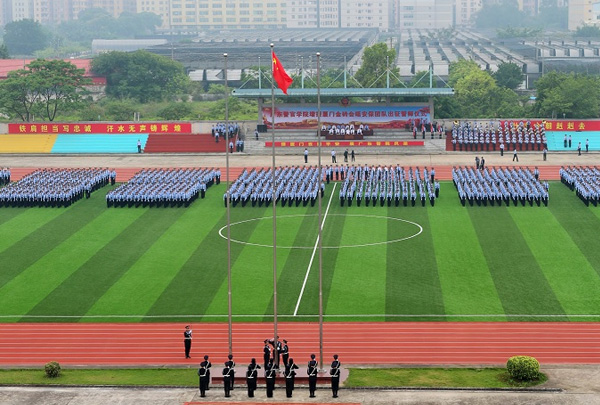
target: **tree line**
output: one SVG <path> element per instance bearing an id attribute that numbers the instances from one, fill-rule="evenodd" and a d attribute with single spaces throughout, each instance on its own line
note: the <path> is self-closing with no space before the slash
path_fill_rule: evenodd
<path id="1" fill-rule="evenodd" d="M 154 109 L 158 115 L 167 119 L 221 119 L 224 114 L 224 87 L 219 85 L 212 85 L 207 92 L 223 95 L 221 99 L 201 108 L 193 96 L 204 91 L 189 80 L 181 64 L 166 57 L 143 51 L 131 52 L 111 52 L 100 55 L 93 59 L 91 69 L 94 74 L 106 78 L 105 96 L 99 101 L 91 96 L 88 90 L 91 81 L 83 71 L 68 61 L 38 59 L 21 69 L 9 73 L 7 78 L 0 83 L 0 114 L 9 119 L 28 121 L 35 117 L 50 121 L 62 116 L 85 120 L 94 120 L 109 116 L 113 119 L 128 120 L 144 105 L 161 105 Z M 450 64 L 448 83 L 455 91 L 454 96 L 435 97 L 435 119 L 460 118 L 598 118 L 600 108 L 600 78 L 595 75 L 558 72 L 548 72 L 535 82 L 535 96 L 517 91 L 524 77 L 520 67 L 513 63 L 501 63 L 495 73 L 483 70 L 473 60 L 461 60 Z M 402 82 L 397 67 L 392 67 L 388 77 L 386 70 L 395 59 L 395 50 L 382 43 L 365 50 L 362 67 L 348 82 L 349 87 L 386 87 L 389 77 L 391 87 L 429 87 L 428 72 L 419 72 L 407 83 Z M 229 97 L 230 112 L 235 119 L 255 115 L 256 103 Z M 329 69 L 322 72 L 321 87 L 343 87 L 342 72 L 338 69 Z M 257 82 L 257 75 L 251 71 L 243 79 Z M 400 102 L 428 101 L 415 99 L 405 99 L 398 97 L 391 101 Z M 314 78 L 305 81 L 306 87 L 317 87 Z M 286 97 L 280 102 L 299 102 L 294 97 Z M 292 87 L 300 87 L 300 78 L 296 76 Z M 339 101 L 323 99 L 323 103 Z M 354 99 L 363 102 L 381 101 Z"/>

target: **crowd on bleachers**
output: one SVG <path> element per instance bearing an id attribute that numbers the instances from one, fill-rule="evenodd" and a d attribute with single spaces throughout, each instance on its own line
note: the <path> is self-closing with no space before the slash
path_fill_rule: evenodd
<path id="1" fill-rule="evenodd" d="M 323 124 L 321 128 L 321 133 L 327 133 L 330 135 L 363 135 L 363 133 L 371 130 L 368 124 L 361 124 L 356 125 L 352 123 L 344 125 L 340 124 L 336 125 L 327 125 Z"/>
<path id="2" fill-rule="evenodd" d="M 275 203 L 281 202 L 281 206 L 290 206 L 309 205 L 314 206 L 320 190 L 322 197 L 326 186 L 318 174 L 318 169 L 314 167 L 286 167 L 278 167 L 275 171 L 276 184 L 275 195 Z M 249 202 L 253 206 L 271 205 L 273 198 L 273 192 L 272 169 L 253 169 L 249 171 L 245 169 L 228 190 L 231 206 L 246 206 Z M 225 206 L 227 206 L 228 195 L 226 191 L 223 197 Z"/>
<path id="3" fill-rule="evenodd" d="M 351 206 L 355 199 L 357 206 L 361 206 L 363 198 L 366 206 L 371 204 L 375 207 L 379 201 L 380 206 L 388 205 L 400 206 L 401 201 L 403 206 L 408 206 L 409 202 L 414 207 L 419 199 L 423 207 L 428 199 L 432 207 L 439 196 L 440 184 L 435 179 L 435 168 L 429 171 L 425 167 L 421 173 L 418 167 L 414 169 L 410 167 L 406 170 L 400 166 L 346 166 L 341 172 L 343 181 L 339 193 L 340 204 Z M 326 172 L 328 181 L 331 174 Z"/>
<path id="4" fill-rule="evenodd" d="M 11 173 L 9 168 L 1 168 L 0 171 L 0 187 L 10 183 L 10 179 Z"/>
<path id="5" fill-rule="evenodd" d="M 588 206 L 591 202 L 594 206 L 598 205 L 600 198 L 600 170 L 596 167 L 563 167 L 559 170 L 560 174 L 561 182 L 566 185 L 572 190 L 575 190 L 576 195 Z"/>
<path id="6" fill-rule="evenodd" d="M 198 197 L 204 198 L 207 188 L 215 183 L 219 185 L 221 173 L 219 169 L 145 169 L 137 172 L 131 180 L 108 192 L 106 196 L 107 207 L 117 207 L 148 206 L 153 207 L 180 206 L 185 205 L 186 207 Z"/>
<path id="7" fill-rule="evenodd" d="M 536 150 L 540 151 L 548 146 L 543 123 L 537 123 L 533 124 L 529 121 L 505 121 L 496 123 L 493 121 L 485 124 L 476 122 L 472 123 L 465 121 L 454 121 L 452 129 L 452 140 L 453 150 L 468 151 L 493 151 L 500 150 L 501 154 L 506 150 L 514 150 L 525 151 L 538 149 Z"/>
<path id="8" fill-rule="evenodd" d="M 452 167 L 452 178 L 462 205 L 491 205 L 510 205 L 511 199 L 516 206 L 520 201 L 523 206 L 529 201 L 530 206 L 543 204 L 547 207 L 549 195 L 548 193 L 549 185 L 547 181 L 541 182 L 537 168 L 533 170 L 522 168 L 485 168 L 480 170 L 469 167 Z"/>
<path id="9" fill-rule="evenodd" d="M 24 206 L 65 207 L 84 197 L 89 198 L 91 193 L 110 182 L 114 183 L 117 173 L 113 170 L 98 168 L 88 168 L 86 169 L 43 169 L 37 170 L 18 181 L 8 184 L 0 190 L 0 206 Z"/>

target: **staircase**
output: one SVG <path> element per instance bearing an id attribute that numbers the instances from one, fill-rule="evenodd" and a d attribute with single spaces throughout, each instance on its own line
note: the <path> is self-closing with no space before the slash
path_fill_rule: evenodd
<path id="1" fill-rule="evenodd" d="M 217 144 L 211 134 L 150 134 L 143 153 L 225 153 L 227 142 L 221 138 Z"/>

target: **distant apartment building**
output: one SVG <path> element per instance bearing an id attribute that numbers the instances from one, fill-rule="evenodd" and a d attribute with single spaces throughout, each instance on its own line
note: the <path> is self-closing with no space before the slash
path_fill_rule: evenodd
<path id="1" fill-rule="evenodd" d="M 399 0 L 396 7 L 396 25 L 398 29 L 440 29 L 452 27 L 454 24 L 454 10 L 455 0 Z"/>
<path id="2" fill-rule="evenodd" d="M 475 15 L 482 7 L 482 0 L 456 0 L 455 5 L 455 25 L 460 26 L 470 26 L 474 24 Z"/>
<path id="3" fill-rule="evenodd" d="M 160 16 L 162 20 L 162 25 L 158 28 L 164 29 L 168 29 L 170 26 L 170 0 L 137 0 L 136 5 L 136 9 L 138 13 L 147 12 L 153 13 Z"/>
<path id="4" fill-rule="evenodd" d="M 9 22 L 27 19 L 32 19 L 43 24 L 56 24 L 65 21 L 76 19 L 80 12 L 91 8 L 99 8 L 105 10 L 115 17 L 118 17 L 121 13 L 126 12 L 136 13 L 136 0 L 1 0 L 0 11 L 0 23 L 5 24 Z M 167 2 L 170 0 L 162 0 Z"/>
<path id="5" fill-rule="evenodd" d="M 71 3 L 71 14 L 73 19 L 77 19 L 77 17 L 81 11 L 92 8 L 99 8 L 105 10 L 114 17 L 119 17 L 124 12 L 137 13 L 136 0 L 66 0 Z"/>
<path id="6" fill-rule="evenodd" d="M 262 29 L 285 28 L 286 14 L 286 0 L 281 0 L 170 0 L 170 25 L 171 29 L 187 30 L 210 29 L 234 29 L 238 28 L 249 29 Z"/>
<path id="7" fill-rule="evenodd" d="M 570 0 L 568 4 L 568 30 L 574 30 L 584 25 L 600 25 L 600 1 L 596 0 Z"/>
<path id="8" fill-rule="evenodd" d="M 361 0 L 287 0 L 287 28 L 374 28 L 386 31 L 394 26 L 394 0 L 379 0 L 375 1 Z"/>

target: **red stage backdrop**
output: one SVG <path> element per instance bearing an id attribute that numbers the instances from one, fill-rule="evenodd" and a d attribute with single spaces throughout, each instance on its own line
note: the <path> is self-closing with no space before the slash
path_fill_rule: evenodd
<path id="1" fill-rule="evenodd" d="M 373 147 L 396 146 L 400 147 L 403 146 L 424 146 L 424 141 L 322 141 L 320 145 L 324 148 L 335 147 L 345 147 L 349 146 L 356 147 L 367 147 L 365 146 Z M 275 147 L 318 147 L 318 141 L 311 141 L 309 142 L 275 142 Z M 265 142 L 265 147 L 272 147 L 272 142 Z"/>
<path id="2" fill-rule="evenodd" d="M 191 133 L 192 129 L 192 124 L 188 122 L 151 122 L 147 123 L 37 123 L 9 124 L 9 133 L 14 134 L 42 134 L 46 133 L 51 134 L 119 134 L 158 133 Z"/>
<path id="3" fill-rule="evenodd" d="M 412 123 L 430 122 L 430 110 L 429 105 L 401 106 L 354 105 L 350 106 L 326 105 L 321 108 L 321 123 L 325 125 L 368 124 L 371 129 L 387 129 L 404 128 Z M 276 129 L 316 129 L 318 123 L 316 106 L 296 105 L 284 106 L 275 106 L 275 119 Z M 272 114 L 271 107 L 263 107 L 261 120 L 268 128 L 272 128 Z"/>

